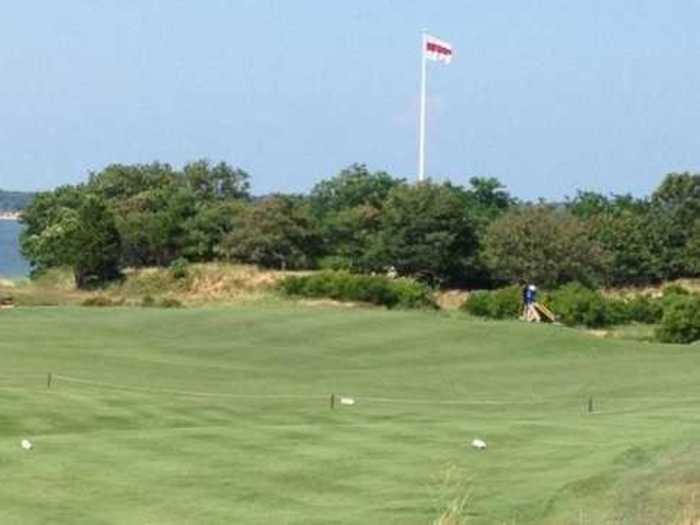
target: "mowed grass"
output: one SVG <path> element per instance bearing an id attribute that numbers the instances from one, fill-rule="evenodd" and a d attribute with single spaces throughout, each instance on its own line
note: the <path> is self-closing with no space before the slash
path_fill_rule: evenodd
<path id="1" fill-rule="evenodd" d="M 700 507 L 695 501 L 700 485 L 700 348 L 603 339 L 560 327 L 477 321 L 455 314 L 290 306 L 172 310 L 144 309 L 31 308 L 0 312 L 0 523 L 76 523 L 430 524 L 456 501 L 465 502 L 460 518 L 478 524 L 693 523 Z M 355 397 L 356 405 L 329 410 L 330 392 Z M 477 436 L 490 444 L 486 452 L 473 451 L 468 443 Z M 22 438 L 32 439 L 35 448 L 28 453 L 19 447 Z M 47 389 L 47 372 L 54 374 L 51 388 Z M 595 413 L 586 413 L 592 395 Z"/>

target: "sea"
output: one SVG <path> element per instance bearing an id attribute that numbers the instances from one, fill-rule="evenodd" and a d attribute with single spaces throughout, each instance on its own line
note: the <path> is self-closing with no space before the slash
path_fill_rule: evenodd
<path id="1" fill-rule="evenodd" d="M 19 235 L 21 230 L 21 226 L 19 222 L 10 220 L 0 220 L 0 278 L 17 278 L 27 276 L 29 272 L 29 264 L 21 257 L 19 249 Z"/>

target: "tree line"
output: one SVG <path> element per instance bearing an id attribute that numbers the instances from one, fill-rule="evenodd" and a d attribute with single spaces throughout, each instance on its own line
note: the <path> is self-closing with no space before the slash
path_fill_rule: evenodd
<path id="1" fill-rule="evenodd" d="M 515 198 L 494 178 L 472 178 L 468 186 L 430 182 L 414 184 L 357 163 L 318 183 L 307 194 L 274 194 L 255 197 L 250 192 L 250 174 L 224 163 L 213 164 L 203 159 L 176 169 L 167 164 L 113 165 L 90 175 L 86 183 L 64 186 L 37 195 L 23 213 L 22 251 L 36 274 L 54 266 L 71 266 L 78 286 L 87 288 L 118 277 L 125 267 L 166 266 L 188 262 L 227 261 L 253 264 L 272 269 L 340 269 L 359 273 L 388 272 L 414 277 L 434 285 L 488 288 L 502 283 L 529 281 L 553 287 L 573 280 L 593 285 L 640 285 L 674 278 L 700 276 L 700 175 L 681 173 L 669 174 L 651 196 L 640 198 L 584 192 L 562 203 L 525 203 Z"/>
<path id="2" fill-rule="evenodd" d="M 0 212 L 16 212 L 20 211 L 30 204 L 35 195 L 33 193 L 25 192 L 20 192 L 0 190 Z"/>

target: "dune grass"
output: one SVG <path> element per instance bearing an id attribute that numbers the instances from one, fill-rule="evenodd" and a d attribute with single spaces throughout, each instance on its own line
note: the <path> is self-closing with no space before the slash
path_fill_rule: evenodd
<path id="1" fill-rule="evenodd" d="M 274 306 L 169 310 L 153 309 L 21 308 L 0 312 L 0 468 L 0 523 L 165 523 L 383 524 L 470 523 L 485 524 L 692 523 L 700 514 L 700 438 L 700 384 L 697 380 L 698 348 L 597 338 L 568 328 L 470 320 L 455 314 Z M 355 397 L 355 406 L 329 410 L 330 392 Z M 477 436 L 490 444 L 486 452 L 473 451 L 467 444 Z M 28 453 L 19 447 L 21 438 L 31 439 L 35 448 Z M 47 389 L 47 372 L 53 373 L 51 389 Z M 591 396 L 595 413 L 587 413 Z"/>
<path id="2" fill-rule="evenodd" d="M 131 306 L 140 305 L 145 297 L 151 297 L 160 301 L 164 299 L 174 299 L 190 306 L 217 305 L 233 305 L 278 302 L 279 298 L 276 292 L 276 284 L 287 275 L 297 274 L 293 272 L 265 271 L 252 266 L 221 263 L 190 264 L 184 276 L 177 278 L 174 272 L 166 268 L 152 268 L 128 269 L 124 271 L 123 278 L 96 290 L 76 290 L 73 274 L 66 268 L 54 268 L 33 279 L 0 280 L 0 295 L 11 295 L 18 306 L 78 306 L 95 297 L 105 298 L 117 304 Z"/>

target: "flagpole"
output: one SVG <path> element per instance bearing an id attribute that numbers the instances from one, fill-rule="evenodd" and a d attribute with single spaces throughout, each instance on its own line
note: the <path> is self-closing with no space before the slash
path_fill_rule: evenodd
<path id="1" fill-rule="evenodd" d="M 418 180 L 420 182 L 424 181 L 425 158 L 425 138 L 426 116 L 426 75 L 427 71 L 426 50 L 427 35 L 425 30 L 422 30 L 422 37 L 421 60 L 421 81 L 420 104 L 419 155 Z"/>

